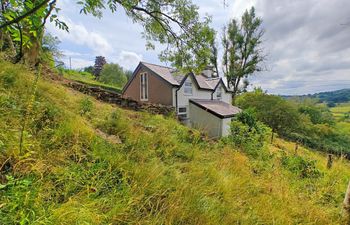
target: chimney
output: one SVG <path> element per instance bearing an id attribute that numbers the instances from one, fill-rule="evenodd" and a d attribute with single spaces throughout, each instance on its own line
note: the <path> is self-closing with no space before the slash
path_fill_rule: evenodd
<path id="1" fill-rule="evenodd" d="M 202 75 L 203 75 L 208 78 L 210 78 L 217 77 L 217 76 L 214 72 L 214 67 L 209 65 L 202 71 Z"/>

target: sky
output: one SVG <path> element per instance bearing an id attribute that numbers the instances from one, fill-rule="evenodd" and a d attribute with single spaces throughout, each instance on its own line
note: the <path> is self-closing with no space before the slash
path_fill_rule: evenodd
<path id="1" fill-rule="evenodd" d="M 222 28 L 232 18 L 239 19 L 245 10 L 255 6 L 257 16 L 261 17 L 263 21 L 262 28 L 266 31 L 263 40 L 263 47 L 267 56 L 265 63 L 266 71 L 254 74 L 251 79 L 251 88 L 260 87 L 269 93 L 286 95 L 305 94 L 335 90 L 345 88 L 350 88 L 350 0 L 344 0 L 226 0 L 227 4 L 225 7 L 222 0 L 191 0 L 197 5 L 201 16 L 212 15 L 212 27 L 218 31 L 217 41 L 220 42 Z M 146 42 L 142 37 L 143 28 L 139 25 L 132 22 L 125 14 L 121 8 L 114 13 L 106 11 L 101 19 L 79 13 L 81 8 L 68 0 L 58 0 L 58 6 L 61 10 L 59 16 L 69 27 L 69 33 L 58 29 L 52 24 L 48 24 L 47 31 L 61 39 L 60 48 L 65 56 L 63 60 L 69 67 L 69 56 L 71 59 L 73 68 L 80 68 L 94 64 L 95 55 L 104 55 L 109 63 L 117 63 L 129 70 L 134 70 L 138 63 L 142 61 L 165 65 L 171 65 L 158 60 L 158 54 L 162 49 L 162 45 L 156 45 L 156 50 L 146 50 Z"/>

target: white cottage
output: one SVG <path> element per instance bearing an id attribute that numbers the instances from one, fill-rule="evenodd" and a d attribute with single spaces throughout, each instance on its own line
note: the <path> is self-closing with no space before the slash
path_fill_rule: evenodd
<path id="1" fill-rule="evenodd" d="M 214 73 L 211 68 L 204 70 L 201 74 L 195 75 L 192 72 L 186 75 L 182 75 L 172 68 L 162 66 L 143 62 L 141 62 L 135 70 L 132 77 L 123 89 L 123 97 L 130 98 L 142 102 L 155 103 L 174 106 L 180 120 L 187 125 L 193 127 L 201 129 L 205 131 L 212 137 L 219 137 L 229 135 L 229 126 L 233 117 L 241 111 L 240 109 L 231 105 L 232 93 L 227 87 L 221 78 Z"/>

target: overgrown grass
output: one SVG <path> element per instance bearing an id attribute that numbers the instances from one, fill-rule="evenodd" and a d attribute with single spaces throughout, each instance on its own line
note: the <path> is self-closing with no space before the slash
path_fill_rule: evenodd
<path id="1" fill-rule="evenodd" d="M 97 81 L 93 75 L 87 72 L 83 72 L 72 70 L 62 70 L 62 73 L 65 78 L 83 83 L 91 86 L 100 87 L 107 90 L 113 91 L 119 93 L 121 93 L 123 87 L 121 87 L 114 85 L 107 84 Z"/>
<path id="2" fill-rule="evenodd" d="M 181 125 L 174 119 L 146 113 L 134 112 L 105 104 L 49 81 L 41 80 L 32 110 L 28 114 L 28 124 L 24 137 L 24 151 L 19 154 L 18 143 L 22 117 L 32 93 L 31 89 L 34 75 L 25 68 L 0 61 L 0 155 L 1 175 L 7 178 L 0 187 L 0 224 L 342 224 L 341 205 L 350 174 L 350 166 L 347 160 L 336 159 L 332 169 L 326 169 L 326 156 L 300 147 L 297 154 L 300 158 L 294 165 L 294 143 L 277 139 L 274 144 L 269 146 L 269 151 L 264 159 L 248 156 L 238 149 L 234 149 L 231 144 L 220 141 L 216 142 L 204 139 L 198 131 L 189 129 Z M 303 168 L 304 162 L 309 162 L 322 176 L 301 177 L 299 168 Z M 98 134 L 97 129 L 119 138 L 122 144 L 113 144 Z M 289 157 L 288 163 L 282 161 Z"/>

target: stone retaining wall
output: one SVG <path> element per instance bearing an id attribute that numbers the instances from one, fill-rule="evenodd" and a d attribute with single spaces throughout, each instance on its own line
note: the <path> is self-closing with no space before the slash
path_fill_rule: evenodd
<path id="1" fill-rule="evenodd" d="M 88 95 L 92 96 L 101 101 L 113 104 L 115 104 L 124 108 L 131 109 L 137 111 L 146 111 L 153 114 L 160 114 L 168 116 L 174 112 L 174 106 L 170 106 L 162 105 L 158 104 L 140 103 L 131 99 L 123 98 L 121 94 L 103 89 L 104 88 L 90 86 L 77 82 L 69 82 L 65 84 L 71 88 L 78 91 Z"/>

